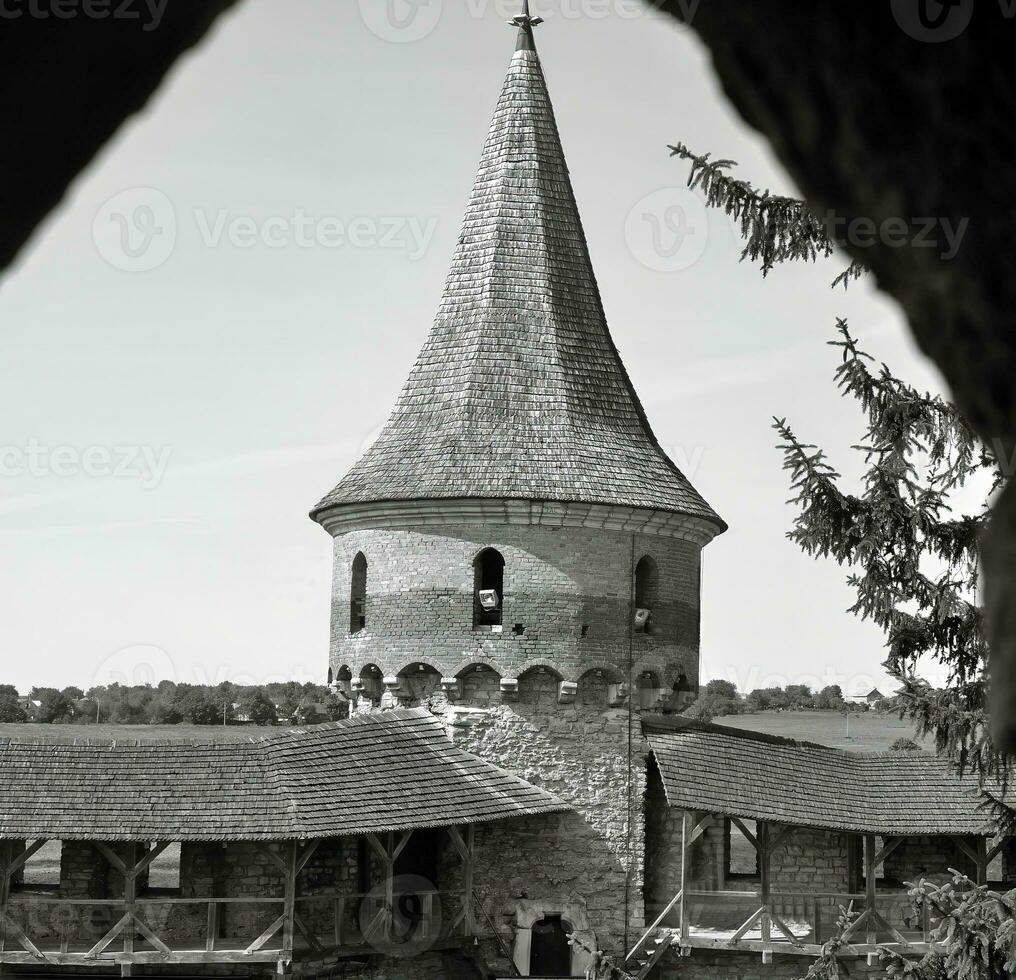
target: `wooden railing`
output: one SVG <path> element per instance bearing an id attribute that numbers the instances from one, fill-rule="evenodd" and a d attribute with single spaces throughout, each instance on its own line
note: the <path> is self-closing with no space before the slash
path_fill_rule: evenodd
<path id="1" fill-rule="evenodd" d="M 126 899 L 66 899 L 40 894 L 14 892 L 8 899 L 6 920 L 0 924 L 0 961 L 11 963 L 38 963 L 67 964 L 106 960 L 141 962 L 241 962 L 277 960 L 284 951 L 284 897 L 187 898 L 175 896 L 140 897 L 134 900 L 131 913 Z M 411 949 L 420 951 L 472 933 L 466 918 L 466 892 L 427 890 L 394 895 L 394 903 L 390 908 L 377 893 L 322 892 L 295 898 L 293 952 L 317 955 L 341 950 L 374 949 L 380 952 Z M 128 944 L 124 933 L 133 930 Z"/>
<path id="2" fill-rule="evenodd" d="M 123 893 L 117 898 L 69 898 L 14 888 L 15 876 L 46 841 L 36 839 L 16 855 L 9 841 L 0 841 L 0 964 L 77 965 L 116 962 L 128 976 L 132 964 L 179 963 L 291 962 L 295 954 L 316 955 L 339 949 L 389 951 L 432 948 L 441 943 L 475 934 L 473 910 L 473 828 L 445 828 L 462 864 L 462 890 L 443 892 L 428 888 L 399 892 L 394 868 L 413 831 L 364 835 L 381 878 L 377 890 L 367 894 L 346 894 L 336 891 L 299 895 L 299 878 L 316 851 L 319 842 L 285 841 L 277 848 L 259 844 L 262 854 L 281 872 L 282 894 L 222 897 L 187 897 L 144 893 L 139 888 L 153 862 L 169 845 L 164 841 L 147 850 L 141 845 L 125 844 L 119 853 L 103 842 L 92 842 L 122 879 Z"/>
<path id="3" fill-rule="evenodd" d="M 852 950 L 859 955 L 871 952 L 878 944 L 921 949 L 931 943 L 936 923 L 925 909 L 918 910 L 906 890 L 880 890 L 876 892 L 874 905 L 870 906 L 868 893 L 808 892 L 771 891 L 766 901 L 760 890 L 698 890 L 691 888 L 680 893 L 657 914 L 655 920 L 633 949 L 645 948 L 652 935 L 662 929 L 672 931 L 683 946 L 738 950 L 779 947 L 782 952 L 814 952 L 838 932 L 838 921 L 844 908 L 852 913 L 853 921 L 847 935 Z M 765 934 L 763 915 L 771 925 L 769 936 Z M 653 914 L 656 910 L 649 906 L 646 913 Z"/>

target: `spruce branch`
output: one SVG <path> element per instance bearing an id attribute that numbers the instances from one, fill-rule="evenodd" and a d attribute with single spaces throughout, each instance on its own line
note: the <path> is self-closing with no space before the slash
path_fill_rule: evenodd
<path id="1" fill-rule="evenodd" d="M 778 264 L 791 261 L 811 261 L 832 256 L 836 248 L 823 221 L 801 200 L 758 190 L 747 181 L 733 177 L 728 172 L 738 165 L 730 159 L 711 159 L 711 154 L 696 155 L 683 142 L 668 146 L 672 156 L 690 162 L 688 188 L 702 190 L 708 206 L 719 209 L 739 223 L 741 236 L 745 244 L 741 258 L 759 262 L 764 277 Z M 865 268 L 856 260 L 833 281 L 832 286 L 847 286 L 863 274 Z"/>

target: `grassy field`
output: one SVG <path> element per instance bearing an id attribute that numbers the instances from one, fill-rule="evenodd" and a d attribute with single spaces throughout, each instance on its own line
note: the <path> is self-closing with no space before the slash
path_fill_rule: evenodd
<path id="1" fill-rule="evenodd" d="M 59 884 L 61 851 L 61 841 L 47 841 L 39 851 L 34 854 L 25 867 L 24 872 L 24 881 L 26 885 L 54 885 Z M 151 865 L 149 875 L 149 886 L 155 888 L 164 888 L 179 887 L 180 844 L 176 843 L 170 845 Z"/>
<path id="2" fill-rule="evenodd" d="M 279 734 L 287 730 L 283 727 L 259 727 L 247 725 L 213 726 L 201 726 L 188 724 L 170 725 L 120 725 L 108 724 L 90 725 L 68 724 L 32 724 L 0 723 L 0 737 L 16 738 L 97 739 L 142 740 L 193 739 L 201 741 L 239 741 Z"/>
<path id="3" fill-rule="evenodd" d="M 846 718 L 835 711 L 769 711 L 760 713 L 716 718 L 716 723 L 746 730 L 812 742 L 848 751 L 869 752 L 886 751 L 897 738 L 911 738 L 931 751 L 935 748 L 928 739 L 923 742 L 915 736 L 911 722 L 899 719 L 896 715 L 872 711 Z"/>

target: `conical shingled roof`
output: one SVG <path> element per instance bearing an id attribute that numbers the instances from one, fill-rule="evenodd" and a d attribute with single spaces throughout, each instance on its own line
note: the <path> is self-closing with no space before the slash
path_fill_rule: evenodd
<path id="1" fill-rule="evenodd" d="M 381 436 L 314 512 L 315 518 L 331 507 L 386 501 L 443 498 L 505 498 L 578 502 L 662 510 L 700 518 L 721 532 L 725 525 L 659 447 L 609 333 L 540 61 L 527 22 L 523 27 L 491 125 L 443 297 L 432 331 Z"/>

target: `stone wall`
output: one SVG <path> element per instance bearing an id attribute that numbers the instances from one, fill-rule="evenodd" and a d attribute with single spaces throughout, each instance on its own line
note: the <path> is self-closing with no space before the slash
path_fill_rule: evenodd
<path id="1" fill-rule="evenodd" d="M 905 839 L 884 861 L 884 872 L 886 881 L 900 887 L 905 883 L 925 877 L 940 877 L 948 874 L 950 868 L 956 869 L 974 879 L 976 875 L 976 866 L 959 848 L 953 838 L 940 836 L 925 836 Z M 970 838 L 967 843 L 976 850 L 977 838 Z"/>
<path id="2" fill-rule="evenodd" d="M 556 680 L 549 674 L 535 675 L 530 684 L 521 684 L 517 702 L 482 709 L 450 705 L 446 716 L 452 736 L 461 747 L 503 767 L 575 805 L 577 813 L 488 824 L 477 831 L 477 889 L 485 892 L 485 907 L 510 947 L 518 937 L 520 903 L 541 901 L 552 912 L 566 908 L 584 916 L 600 947 L 617 953 L 625 943 L 625 895 L 627 890 L 629 938 L 633 939 L 644 922 L 642 870 L 644 866 L 643 802 L 646 750 L 633 714 L 631 770 L 628 766 L 628 711 L 597 703 L 558 704 Z M 629 774 L 632 808 L 629 824 L 628 801 Z"/>
<path id="3" fill-rule="evenodd" d="M 551 664 L 561 677 L 574 682 L 594 663 L 609 664 L 620 671 L 626 667 L 633 572 L 631 534 L 591 529 L 492 525 L 455 525 L 431 529 L 367 529 L 338 535 L 334 544 L 331 666 L 335 674 L 347 666 L 356 680 L 366 665 L 377 665 L 384 676 L 394 676 L 416 661 L 426 662 L 442 676 L 454 676 L 473 661 L 490 663 L 502 677 L 518 677 L 533 660 Z M 634 635 L 634 661 L 659 674 L 661 683 L 672 684 L 682 669 L 693 684 L 698 676 L 699 620 L 699 546 L 673 537 L 638 535 L 634 539 L 635 561 L 649 554 L 658 565 L 658 584 L 649 632 Z M 487 546 L 498 549 L 505 558 L 503 627 L 473 627 L 474 557 Z M 366 628 L 351 635 L 349 626 L 352 562 L 360 551 L 368 558 Z"/>

